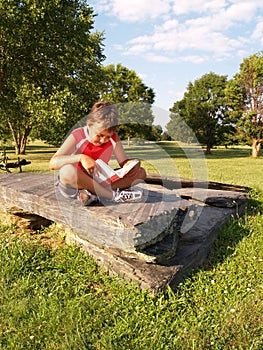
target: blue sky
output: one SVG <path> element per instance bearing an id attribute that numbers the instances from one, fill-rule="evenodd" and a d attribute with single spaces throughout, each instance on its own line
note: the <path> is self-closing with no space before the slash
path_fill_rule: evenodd
<path id="1" fill-rule="evenodd" d="M 153 88 L 155 95 L 155 107 L 167 112 L 156 116 L 154 123 L 164 126 L 169 121 L 168 112 L 176 101 L 182 98 L 189 82 L 193 82 L 209 72 L 226 75 L 230 78 L 237 72 L 244 58 L 263 50 L 263 0 L 139 0 L 94 0 L 88 2 L 96 14 L 95 21 L 95 30 L 105 31 L 105 54 L 108 58 L 104 61 L 105 65 L 119 63 L 136 72 L 147 86 Z"/>

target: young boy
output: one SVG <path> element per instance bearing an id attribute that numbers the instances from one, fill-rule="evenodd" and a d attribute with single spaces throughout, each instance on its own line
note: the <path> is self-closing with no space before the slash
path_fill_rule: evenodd
<path id="1" fill-rule="evenodd" d="M 122 178 L 114 182 L 109 186 L 103 186 L 94 180 L 93 176 L 96 172 L 96 160 L 101 159 L 108 164 L 113 152 L 121 168 L 130 161 L 126 155 L 121 142 L 116 133 L 118 122 L 118 114 L 116 106 L 108 102 L 100 101 L 94 104 L 88 116 L 86 126 L 75 130 L 69 135 L 62 145 L 50 160 L 50 170 L 59 170 L 59 177 L 58 186 L 61 193 L 66 197 L 78 198 L 84 205 L 88 205 L 92 202 L 97 200 L 103 198 L 117 202 L 130 202 L 139 201 L 142 195 L 141 191 L 123 190 L 142 181 L 146 178 L 146 171 L 140 166 L 140 162 L 129 172 Z"/>

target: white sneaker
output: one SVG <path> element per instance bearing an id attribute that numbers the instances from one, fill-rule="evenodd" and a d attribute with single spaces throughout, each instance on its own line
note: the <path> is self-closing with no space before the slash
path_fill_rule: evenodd
<path id="1" fill-rule="evenodd" d="M 142 193 L 141 191 L 129 190 L 121 190 L 120 192 L 118 188 L 116 192 L 115 190 L 115 193 L 113 201 L 118 202 L 116 203 L 125 202 L 138 202 L 140 201 L 142 197 Z"/>
<path id="2" fill-rule="evenodd" d="M 98 196 L 95 195 L 84 189 L 78 191 L 78 199 L 82 204 L 84 206 L 88 206 L 92 203 L 94 202 L 98 202 L 99 200 Z"/>

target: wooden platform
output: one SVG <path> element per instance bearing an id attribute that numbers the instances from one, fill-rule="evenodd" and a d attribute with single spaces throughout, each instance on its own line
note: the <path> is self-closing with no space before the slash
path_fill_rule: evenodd
<path id="1" fill-rule="evenodd" d="M 10 174 L 0 174 L 0 203 L 4 211 L 15 207 L 62 224 L 68 232 L 68 240 L 77 242 L 93 257 L 107 269 L 141 284 L 141 288 L 150 288 L 154 293 L 166 289 L 168 285 L 175 287 L 184 274 L 204 261 L 212 244 L 225 223 L 234 216 L 243 214 L 248 196 L 244 187 L 216 183 L 212 182 L 192 181 L 154 175 L 148 176 L 146 183 L 137 186 L 144 192 L 143 200 L 139 203 L 114 204 L 110 202 L 104 202 L 95 206 L 84 207 L 76 200 L 64 199 L 57 190 L 55 185 L 56 179 L 55 174 L 31 173 L 14 173 Z"/>

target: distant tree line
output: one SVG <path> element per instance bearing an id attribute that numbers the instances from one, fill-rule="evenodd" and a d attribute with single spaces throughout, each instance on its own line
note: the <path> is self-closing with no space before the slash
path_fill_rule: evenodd
<path id="1" fill-rule="evenodd" d="M 252 157 L 257 157 L 260 151 L 263 139 L 263 51 L 244 59 L 240 66 L 240 72 L 228 81 L 226 75 L 218 75 L 212 72 L 203 76 L 192 83 L 190 82 L 182 100 L 175 102 L 171 110 L 170 120 L 167 126 L 168 133 L 173 139 L 187 142 L 191 142 L 194 133 L 200 143 L 206 146 L 206 152 L 210 154 L 212 147 L 219 145 L 227 145 L 244 142 L 249 143 L 252 147 Z"/>
<path id="2" fill-rule="evenodd" d="M 244 59 L 239 72 L 229 82 L 226 77 L 210 72 L 194 82 L 190 82 L 182 100 L 175 102 L 171 110 L 170 120 L 167 126 L 167 132 L 163 132 L 161 125 L 153 125 L 154 119 L 151 107 L 154 103 L 155 95 L 153 89 L 145 85 L 136 73 L 120 64 L 103 66 L 105 58 L 103 51 L 104 33 L 94 30 L 94 12 L 85 0 L 11 0 L 0 2 L 0 115 L 0 140 L 13 140 L 17 154 L 25 153 L 28 138 L 37 138 L 57 146 L 63 141 L 68 132 L 77 122 L 85 117 L 94 102 L 101 99 L 113 102 L 118 106 L 121 125 L 118 132 L 122 138 L 144 138 L 150 140 L 173 139 L 192 143 L 193 132 L 208 153 L 218 144 L 228 145 L 233 143 L 248 142 L 252 145 L 252 156 L 256 157 L 259 153 L 262 143 L 263 121 L 263 54 L 260 52 Z"/>

